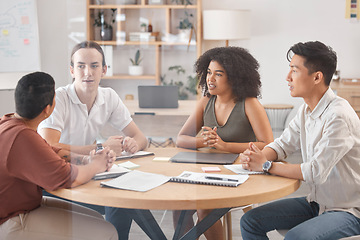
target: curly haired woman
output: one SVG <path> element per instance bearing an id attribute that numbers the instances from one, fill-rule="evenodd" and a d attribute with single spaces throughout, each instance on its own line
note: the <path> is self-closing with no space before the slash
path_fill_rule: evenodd
<path id="1" fill-rule="evenodd" d="M 253 142 L 261 150 L 264 146 L 273 141 L 273 136 L 270 124 L 265 111 L 259 100 L 261 83 L 258 71 L 259 65 L 257 61 L 246 49 L 238 47 L 220 47 L 211 49 L 206 52 L 199 58 L 195 64 L 196 71 L 199 79 L 199 85 L 202 89 L 203 95 L 196 105 L 196 109 L 189 117 L 180 131 L 177 138 L 177 146 L 179 147 L 195 149 L 205 147 L 211 147 L 223 151 L 235 153 L 240 153 L 246 150 L 249 142 Z M 222 230 L 221 221 L 218 221 L 208 230 L 204 233 L 207 239 L 222 239 Z M 198 215 L 200 221 L 212 210 L 198 210 Z M 176 223 L 176 212 L 173 217 Z"/>

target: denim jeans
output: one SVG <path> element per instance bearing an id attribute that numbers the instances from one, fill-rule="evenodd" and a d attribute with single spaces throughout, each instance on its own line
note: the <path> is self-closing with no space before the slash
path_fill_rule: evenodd
<path id="1" fill-rule="evenodd" d="M 360 235 L 360 219 L 350 213 L 342 211 L 329 211 L 319 215 L 319 205 L 315 202 L 308 203 L 305 197 L 280 200 L 270 203 L 253 209 L 244 214 L 240 222 L 241 233 L 244 240 L 261 239 L 268 239 L 266 233 L 275 230 L 291 229 L 286 234 L 285 239 L 292 240 L 307 240 L 316 239 L 333 240 L 355 235 Z"/>

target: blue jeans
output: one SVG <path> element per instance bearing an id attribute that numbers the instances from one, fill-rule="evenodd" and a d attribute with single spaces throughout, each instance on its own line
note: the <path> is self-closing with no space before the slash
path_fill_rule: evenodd
<path id="1" fill-rule="evenodd" d="M 280 200 L 270 203 L 253 209 L 244 214 L 240 222 L 240 227 L 242 236 L 244 240 L 261 239 L 268 239 L 265 233 L 275 230 L 291 229 L 286 234 L 285 239 L 294 240 L 301 240 L 322 239 L 327 240 L 338 239 L 349 236 L 360 235 L 360 219 L 354 216 L 353 214 L 341 211 L 329 211 L 319 215 L 319 205 L 315 202 L 308 203 L 305 197 Z"/>
<path id="2" fill-rule="evenodd" d="M 132 219 L 125 213 L 123 209 L 119 208 L 107 207 L 102 206 L 83 203 L 79 202 L 71 201 L 55 196 L 43 190 L 43 196 L 50 196 L 52 197 L 61 199 L 81 205 L 87 207 L 96 211 L 103 215 L 105 214 L 105 219 L 112 224 L 113 224 L 116 229 L 118 233 L 119 240 L 128 240 L 129 238 L 129 234 L 132 221 Z"/>

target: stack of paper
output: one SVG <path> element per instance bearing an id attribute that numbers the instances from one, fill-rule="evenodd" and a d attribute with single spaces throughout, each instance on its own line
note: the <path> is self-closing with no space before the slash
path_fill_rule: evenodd
<path id="1" fill-rule="evenodd" d="M 163 175 L 143 172 L 135 170 L 132 171 L 124 175 L 106 182 L 101 182 L 101 185 L 104 186 L 110 187 L 127 190 L 139 191 L 144 192 L 150 190 L 163 184 L 169 181 L 170 177 L 165 176 Z"/>
<path id="2" fill-rule="evenodd" d="M 234 173 L 241 174 L 249 175 L 254 174 L 264 174 L 264 172 L 255 171 L 251 171 L 247 170 L 242 167 L 242 164 L 234 164 L 232 165 L 224 165 L 224 167 L 234 172 Z"/>

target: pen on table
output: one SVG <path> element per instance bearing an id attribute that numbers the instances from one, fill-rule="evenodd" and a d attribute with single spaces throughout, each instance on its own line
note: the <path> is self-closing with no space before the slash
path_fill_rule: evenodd
<path id="1" fill-rule="evenodd" d="M 216 180 L 225 181 L 229 181 L 238 182 L 238 180 L 234 179 L 224 178 L 216 177 L 206 176 L 205 178 L 209 180 Z"/>

